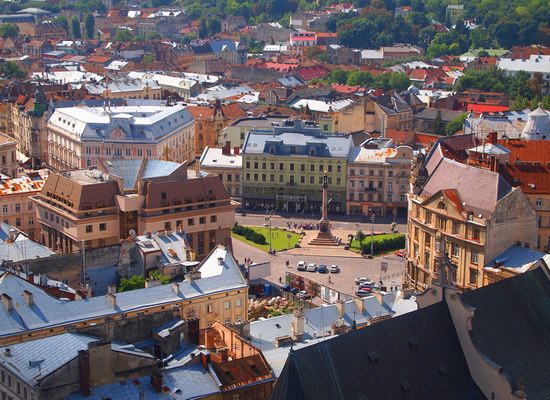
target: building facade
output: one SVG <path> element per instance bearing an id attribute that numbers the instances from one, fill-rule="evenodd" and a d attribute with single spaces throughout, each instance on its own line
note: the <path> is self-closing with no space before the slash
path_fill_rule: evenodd
<path id="1" fill-rule="evenodd" d="M 485 265 L 511 246 L 519 243 L 526 247 L 536 246 L 537 230 L 537 214 L 520 188 L 512 188 L 497 172 L 461 163 L 444 156 L 439 142 L 432 150 L 425 163 L 421 156 L 417 161 L 413 176 L 413 188 L 409 198 L 409 216 L 407 230 L 407 266 L 406 287 L 413 289 L 425 288 L 438 278 L 437 273 L 434 269 L 435 244 L 436 236 L 440 236 L 453 266 L 450 280 L 458 289 L 467 290 L 483 286 L 491 280 L 489 271 L 484 270 Z M 448 143 L 446 150 L 452 148 L 455 155 L 459 152 Z"/>
<path id="2" fill-rule="evenodd" d="M 222 148 L 214 148 L 206 147 L 201 156 L 199 163 L 201 171 L 213 176 L 218 176 L 233 199 L 237 201 L 241 201 L 242 191 L 241 185 L 242 167 L 242 157 L 240 154 L 240 147 L 231 148 L 227 145 Z"/>
<path id="3" fill-rule="evenodd" d="M 78 169 L 97 165 L 99 160 L 157 158 L 181 163 L 195 158 L 194 147 L 194 119 L 183 105 L 153 106 L 129 106 L 111 107 L 107 105 L 103 107 L 81 107 L 57 108 L 47 122 L 48 142 L 48 165 L 55 170 Z"/>
<path id="4" fill-rule="evenodd" d="M 34 204 L 30 198 L 41 191 L 47 177 L 41 175 L 37 172 L 33 172 L 25 176 L 18 178 L 13 178 L 2 180 L 2 185 L 0 188 L 0 202 L 2 221 L 27 234 L 30 239 L 37 239 L 40 229 L 36 219 L 36 213 Z"/>
<path id="5" fill-rule="evenodd" d="M 187 165 L 163 161 L 143 160 L 124 160 L 102 161 L 100 166 L 103 170 L 80 170 L 50 174 L 42 192 L 33 198 L 37 209 L 37 217 L 42 233 L 41 241 L 52 250 L 62 252 L 78 251 L 83 246 L 95 248 L 114 244 L 136 232 L 169 232 L 173 230 L 186 233 L 189 244 L 200 261 L 219 243 L 231 246 L 230 229 L 234 223 L 234 210 L 237 204 L 232 202 L 222 183 L 217 176 L 198 178 L 188 178 Z"/>
<path id="6" fill-rule="evenodd" d="M 373 212 L 377 216 L 406 216 L 408 203 L 407 196 L 409 185 L 411 164 L 413 157 L 413 149 L 408 146 L 400 146 L 396 148 L 369 149 L 357 147 L 351 149 L 347 165 L 347 205 L 346 214 L 351 215 L 361 215 L 370 216 Z"/>
<path id="7" fill-rule="evenodd" d="M 242 150 L 243 160 L 242 187 L 243 206 L 247 208 L 260 209 L 272 208 L 291 213 L 312 213 L 321 211 L 323 173 L 328 173 L 330 203 L 329 204 L 329 213 L 346 213 L 346 163 L 351 144 L 351 138 L 343 135 L 322 134 L 317 125 L 304 126 L 300 120 L 286 121 L 283 126 L 275 127 L 273 134 L 252 132 L 248 134 Z"/>
<path id="8" fill-rule="evenodd" d="M 16 155 L 17 142 L 10 137 L 4 134 L 0 134 L 0 174 L 14 178 L 18 177 L 18 163 Z"/>
<path id="9" fill-rule="evenodd" d="M 188 110 L 193 116 L 195 120 L 195 150 L 197 157 L 202 154 L 206 147 L 219 147 L 218 139 L 221 131 L 226 127 L 235 121 L 240 118 L 246 117 L 245 111 L 236 103 L 223 105 L 217 100 L 214 106 L 203 106 L 189 107 Z"/>

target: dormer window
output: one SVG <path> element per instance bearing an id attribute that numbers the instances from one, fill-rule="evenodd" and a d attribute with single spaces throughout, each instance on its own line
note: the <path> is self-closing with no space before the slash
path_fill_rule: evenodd
<path id="1" fill-rule="evenodd" d="M 270 147 L 269 152 L 271 154 L 275 154 L 275 149 L 272 145 L 272 147 Z"/>
<path id="2" fill-rule="evenodd" d="M 311 156 L 315 156 L 315 148 L 311 148 L 309 152 L 310 157 Z"/>
<path id="3" fill-rule="evenodd" d="M 447 207 L 445 203 L 446 202 L 440 201 L 437 206 L 438 209 L 441 210 L 446 211 L 447 209 Z"/>

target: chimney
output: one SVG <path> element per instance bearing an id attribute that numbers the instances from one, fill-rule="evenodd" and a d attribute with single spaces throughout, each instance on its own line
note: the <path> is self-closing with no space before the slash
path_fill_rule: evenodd
<path id="1" fill-rule="evenodd" d="M 162 390 L 162 375 L 158 373 L 154 373 L 152 374 L 151 375 L 151 384 L 154 388 L 157 393 L 160 393 Z"/>
<path id="2" fill-rule="evenodd" d="M 161 284 L 160 280 L 151 279 L 147 279 L 146 281 L 145 279 L 145 288 L 150 288 L 158 286 L 162 285 Z"/>
<path id="3" fill-rule="evenodd" d="M 210 360 L 210 355 L 209 353 L 201 352 L 201 363 L 204 369 L 208 370 L 208 364 Z"/>
<path id="4" fill-rule="evenodd" d="M 116 285 L 112 284 L 110 284 L 109 283 L 107 292 L 111 294 L 116 295 Z"/>
<path id="5" fill-rule="evenodd" d="M 11 349 L 9 348 L 5 348 L 4 351 L 4 356 L 6 357 L 10 357 L 11 355 Z"/>
<path id="6" fill-rule="evenodd" d="M 225 347 L 218 350 L 221 361 L 222 362 L 226 362 L 228 361 L 229 353 L 229 349 L 226 347 Z"/>
<path id="7" fill-rule="evenodd" d="M 92 298 L 92 290 L 91 286 L 87 285 L 86 290 L 86 299 L 88 299 Z"/>
<path id="8" fill-rule="evenodd" d="M 197 270 L 192 270 L 187 273 L 187 277 L 191 285 L 194 281 L 198 279 L 201 279 L 201 272 Z"/>
<path id="9" fill-rule="evenodd" d="M 23 296 L 25 299 L 26 303 L 29 307 L 33 305 L 33 296 L 32 292 L 28 291 L 29 290 L 24 290 L 23 292 Z"/>
<path id="10" fill-rule="evenodd" d="M 116 295 L 109 292 L 109 293 L 106 294 L 106 297 L 108 301 L 113 308 L 116 308 Z"/>
<path id="11" fill-rule="evenodd" d="M 292 339 L 295 341 L 301 341 L 302 338 L 304 334 L 305 317 L 303 312 L 301 309 L 297 309 L 296 311 L 295 309 L 293 316 L 294 316 L 293 321 L 291 324 L 291 331 Z"/>
<path id="12" fill-rule="evenodd" d="M 498 136 L 497 137 L 497 132 L 489 132 L 487 140 L 487 143 L 492 144 L 496 144 Z"/>
<path id="13" fill-rule="evenodd" d="M 172 285 L 172 290 L 174 294 L 179 295 L 181 294 L 180 288 L 178 283 L 177 282 L 173 282 Z"/>
<path id="14" fill-rule="evenodd" d="M 336 305 L 338 312 L 340 318 L 343 318 L 345 315 L 345 302 L 342 300 L 338 299 L 336 303 Z"/>
<path id="15" fill-rule="evenodd" d="M 233 150 L 234 155 L 239 155 L 240 153 L 240 147 L 234 147 L 234 152 Z"/>
<path id="16" fill-rule="evenodd" d="M 90 378 L 90 371 L 89 350 L 78 350 L 79 366 L 79 374 L 80 390 L 83 396 L 88 397 L 91 391 Z"/>
<path id="17" fill-rule="evenodd" d="M 219 256 L 217 260 L 218 262 L 218 266 L 223 266 L 224 262 L 224 258 L 220 257 Z"/>
<path id="18" fill-rule="evenodd" d="M 4 293 L 4 294 L 1 295 L 2 299 L 2 302 L 7 311 L 9 312 L 13 310 L 13 303 L 12 298 L 8 295 Z"/>

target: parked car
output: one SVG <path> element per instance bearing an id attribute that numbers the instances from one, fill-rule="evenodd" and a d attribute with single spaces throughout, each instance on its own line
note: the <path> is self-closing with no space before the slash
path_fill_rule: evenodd
<path id="1" fill-rule="evenodd" d="M 306 266 L 305 261 L 299 261 L 297 265 L 297 270 L 300 271 L 304 271 L 306 270 Z"/>
<path id="2" fill-rule="evenodd" d="M 307 272 L 316 272 L 317 268 L 315 263 L 309 263 L 306 268 Z"/>
<path id="3" fill-rule="evenodd" d="M 318 272 L 324 274 L 328 273 L 329 272 L 327 266 L 325 265 L 320 265 L 318 269 Z"/>
<path id="4" fill-rule="evenodd" d="M 293 295 L 297 295 L 299 292 L 298 288 L 294 287 L 290 289 L 290 291 Z"/>
<path id="5" fill-rule="evenodd" d="M 401 257 L 405 257 L 406 253 L 404 249 L 396 251 L 395 251 L 394 255 Z"/>
<path id="6" fill-rule="evenodd" d="M 285 283 L 282 287 L 282 290 L 285 292 L 290 292 L 291 290 L 291 289 L 290 285 L 286 284 Z"/>
<path id="7" fill-rule="evenodd" d="M 303 290 L 298 293 L 298 297 L 303 299 L 307 299 L 311 297 L 312 297 L 307 291 Z"/>
<path id="8" fill-rule="evenodd" d="M 360 297 L 365 297 L 370 295 L 373 293 L 370 291 L 365 290 L 361 289 L 356 291 L 356 295 Z"/>
<path id="9" fill-rule="evenodd" d="M 358 290 L 362 290 L 363 289 L 371 291 L 374 287 L 375 286 L 373 282 L 364 282 L 359 285 Z"/>
<path id="10" fill-rule="evenodd" d="M 355 283 L 356 285 L 360 285 L 362 283 L 367 282 L 371 282 L 369 278 L 364 277 L 360 277 L 355 279 Z"/>
<path id="11" fill-rule="evenodd" d="M 329 270 L 331 274 L 332 273 L 339 273 L 340 271 L 339 267 L 336 265 L 331 265 Z"/>

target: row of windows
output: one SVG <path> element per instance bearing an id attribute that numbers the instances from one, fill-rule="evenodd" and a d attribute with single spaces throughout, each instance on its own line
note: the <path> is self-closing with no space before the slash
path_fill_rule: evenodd
<path id="1" fill-rule="evenodd" d="M 375 187 L 375 182 L 373 181 L 368 181 L 368 188 L 370 189 L 374 189 Z M 361 188 L 365 188 L 365 184 L 366 182 L 362 180 L 358 181 L 358 187 Z M 377 181 L 376 185 L 378 189 L 383 189 L 383 181 Z M 404 183 L 400 183 L 399 187 L 402 191 L 406 190 L 406 183 L 402 182 Z M 387 188 L 389 189 L 393 189 L 393 182 L 388 180 L 387 184 Z M 350 180 L 350 184 L 351 188 L 355 188 L 356 186 L 355 181 L 354 180 Z"/>
<path id="2" fill-rule="evenodd" d="M 252 181 L 256 182 L 260 181 L 263 182 L 267 182 L 267 174 L 261 174 L 261 180 L 260 178 L 260 174 L 254 173 L 255 174 L 246 173 L 246 181 Z M 287 183 L 291 185 L 297 184 L 298 182 L 293 175 L 288 177 L 288 182 L 285 182 L 285 175 L 278 175 L 278 183 Z M 300 177 L 300 183 L 305 185 L 306 181 L 306 176 L 302 175 Z M 275 182 L 275 174 L 269 174 L 269 182 Z M 309 176 L 309 184 L 315 184 L 315 176 Z M 337 185 L 342 185 L 342 177 L 337 177 L 335 181 Z M 319 176 L 317 180 L 317 184 L 323 184 L 323 176 Z M 328 183 L 329 185 L 333 183 L 333 178 L 328 176 Z"/>
<path id="3" fill-rule="evenodd" d="M 399 174 L 395 174 L 395 176 L 405 177 L 407 176 L 407 172 L 403 169 Z M 358 175 L 361 176 L 366 176 L 366 170 L 362 169 L 358 169 Z M 354 169 L 350 169 L 349 171 L 349 175 L 352 176 L 356 176 L 356 170 Z M 368 170 L 368 176 L 375 176 L 376 172 L 375 170 Z M 394 177 L 394 171 L 389 169 L 388 173 L 388 177 Z M 378 176 L 382 177 L 383 175 L 384 177 L 384 170 L 378 170 Z"/>
<path id="4" fill-rule="evenodd" d="M 28 399 L 35 399 L 34 392 L 28 390 L 28 388 L 23 384 L 14 376 L 13 376 L 3 369 L 1 369 L 0 374 L 0 382 L 6 387 L 13 391 L 17 394 L 19 398 Z M 0 389 L 0 400 L 9 400 L 13 399 L 13 398 Z M 30 391 L 31 396 L 28 395 Z"/>
<path id="5" fill-rule="evenodd" d="M 114 150 L 114 156 L 122 156 L 124 152 L 126 156 L 132 156 L 132 148 L 125 148 L 115 147 Z M 98 155 L 102 154 L 102 148 L 98 147 L 93 147 L 85 146 L 85 154 L 92 154 Z M 140 156 L 144 156 L 143 148 L 137 148 L 134 155 Z M 112 148 L 105 148 L 105 155 L 112 155 Z M 147 147 L 145 155 L 152 156 L 152 149 Z"/>
<path id="6" fill-rule="evenodd" d="M 208 303 L 210 304 L 207 304 L 206 309 L 207 314 L 212 314 L 214 311 L 214 307 L 212 303 Z M 238 298 L 234 300 L 234 305 L 237 309 L 238 308 L 242 307 L 242 298 Z M 228 310 L 231 309 L 231 301 L 229 300 L 225 300 L 223 306 L 224 310 Z"/>
<path id="7" fill-rule="evenodd" d="M 167 220 L 164 224 L 164 229 L 167 230 L 172 229 L 172 222 Z M 201 225 L 206 224 L 206 217 L 203 216 L 198 218 L 198 224 Z M 195 218 L 188 218 L 187 221 L 187 225 L 190 226 L 194 226 L 195 224 Z M 183 220 L 177 220 L 179 221 L 175 221 L 176 229 L 184 227 L 183 226 Z M 209 221 L 210 219 L 210 223 L 216 223 L 217 221 L 217 216 L 215 215 L 211 215 Z"/>
<path id="8" fill-rule="evenodd" d="M 293 163 L 289 163 L 289 170 L 291 171 L 298 170 L 298 167 Z M 324 173 L 325 167 L 323 164 L 318 164 L 318 172 Z M 333 173 L 333 165 L 326 165 L 326 171 L 329 173 Z M 299 164 L 299 170 L 305 173 L 306 169 L 306 164 Z M 269 165 L 269 170 L 275 170 L 276 163 L 272 162 Z M 261 162 L 261 169 L 266 170 L 268 165 L 266 162 Z M 278 163 L 279 170 L 285 170 L 285 163 Z M 315 164 L 310 164 L 309 168 L 310 172 L 315 172 Z M 341 165 L 336 165 L 336 173 L 341 173 L 342 169 Z M 251 169 L 251 163 L 252 162 L 248 161 L 245 163 L 246 169 Z M 259 162 L 253 162 L 254 169 L 259 169 Z"/>
<path id="9" fill-rule="evenodd" d="M 358 193 L 357 201 L 365 201 L 365 193 Z M 387 202 L 392 202 L 394 201 L 394 197 L 392 193 L 388 193 L 386 199 Z M 406 195 L 402 193 L 399 197 L 399 202 L 406 202 Z M 351 192 L 349 194 L 349 199 L 350 201 L 354 201 L 356 200 L 355 193 Z M 374 197 L 373 193 L 368 193 L 367 197 L 368 201 L 374 201 Z M 377 194 L 377 200 L 375 200 L 380 202 L 383 201 L 383 196 L 381 193 Z"/>
<path id="10" fill-rule="evenodd" d="M 14 209 L 16 213 L 20 213 L 22 208 L 22 207 L 20 203 L 16 203 L 15 205 L 14 203 Z M 2 212 L 4 215 L 9 213 L 9 205 L 2 205 Z M 32 212 L 34 208 L 32 202 L 28 202 L 30 203 L 27 203 L 27 210 L 31 212 Z"/>
<path id="11" fill-rule="evenodd" d="M 230 174 L 218 174 L 220 180 L 230 182 L 234 182 L 232 181 L 239 182 L 240 180 L 240 174 L 234 174 L 236 175 Z"/>

